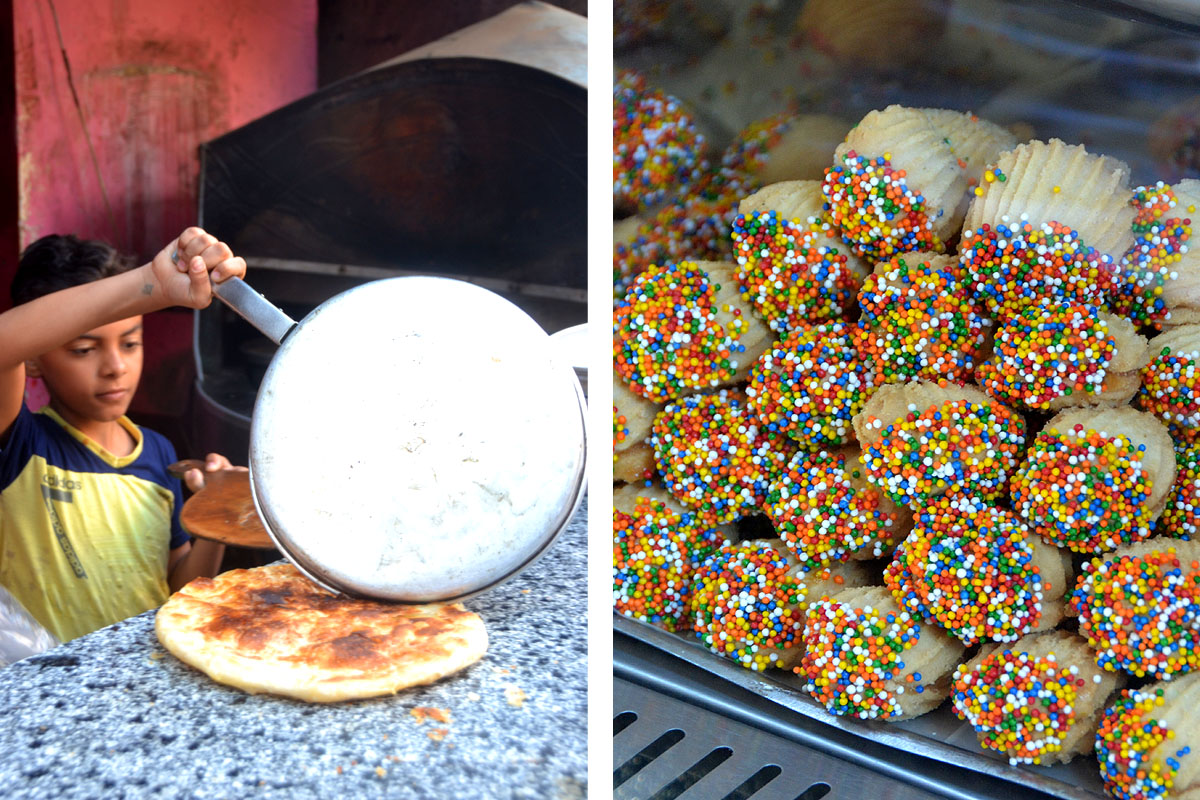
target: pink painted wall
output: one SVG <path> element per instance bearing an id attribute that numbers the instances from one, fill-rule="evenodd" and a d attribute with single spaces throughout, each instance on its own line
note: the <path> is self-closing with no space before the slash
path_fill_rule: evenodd
<path id="1" fill-rule="evenodd" d="M 48 232 L 70 232 L 102 238 L 125 251 L 147 258 L 196 218 L 197 145 L 316 90 L 316 0 L 210 0 L 200 3 L 160 0 L 14 0 L 20 185 L 20 235 L 22 247 Z M 63 57 L 64 49 L 86 124 L 86 134 L 73 98 Z"/>
<path id="2" fill-rule="evenodd" d="M 171 0 L 12 0 L 16 103 L 18 207 L 16 222 L 20 248 L 48 233 L 71 233 L 101 239 L 145 261 L 197 218 L 198 145 L 314 91 L 317 86 L 317 0 L 210 0 L 200 3 Z M 183 450 L 188 436 L 187 414 L 193 377 L 190 311 L 167 310 L 146 318 L 146 368 L 131 410 L 134 419 L 163 431 Z M 7 291 L 16 263 L 8 256 L 0 261 L 0 311 L 9 306 Z M 37 405 L 40 397 L 34 390 L 28 400 Z"/>

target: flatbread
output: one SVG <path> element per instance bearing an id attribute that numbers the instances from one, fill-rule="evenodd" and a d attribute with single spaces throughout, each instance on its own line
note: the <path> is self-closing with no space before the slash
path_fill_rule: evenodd
<path id="1" fill-rule="evenodd" d="M 290 564 L 276 564 L 252 569 L 227 571 L 214 578 L 197 578 L 170 597 L 157 612 L 155 627 L 160 643 L 175 656 L 217 681 L 249 692 L 283 695 L 310 702 L 332 702 L 391 694 L 408 687 L 430 683 L 479 661 L 488 647 L 487 633 L 481 618 L 458 603 L 405 605 L 358 599 L 332 593 L 313 583 Z"/>

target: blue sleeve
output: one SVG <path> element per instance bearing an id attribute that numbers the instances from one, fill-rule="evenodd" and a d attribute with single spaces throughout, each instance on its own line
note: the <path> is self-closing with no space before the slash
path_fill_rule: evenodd
<path id="1" fill-rule="evenodd" d="M 173 550 L 178 547 L 191 541 L 191 537 L 182 527 L 180 519 L 181 508 L 184 501 L 181 480 L 168 473 L 168 485 L 173 494 L 174 498 L 171 522 L 171 531 L 169 549 Z M 177 460 L 176 452 L 170 442 L 164 439 L 165 455 L 164 468 Z"/>
<path id="2" fill-rule="evenodd" d="M 144 455 L 147 459 L 145 468 L 155 482 L 171 491 L 173 499 L 170 529 L 169 549 L 174 549 L 191 541 L 191 537 L 182 527 L 180 520 L 180 513 L 184 501 L 182 485 L 180 479 L 170 474 L 167 469 L 169 465 L 177 460 L 176 450 L 168 439 L 155 431 L 139 426 L 143 436 Z"/>
<path id="3" fill-rule="evenodd" d="M 0 491 L 6 489 L 22 472 L 33 453 L 33 440 L 37 432 L 32 413 L 23 401 L 18 414 L 14 421 L 7 440 L 0 450 Z"/>
<path id="4" fill-rule="evenodd" d="M 182 527 L 180 520 L 181 507 L 184 501 L 182 493 L 182 488 L 180 479 L 172 477 L 172 484 L 171 488 L 174 495 L 174 501 L 171 524 L 171 535 L 169 547 L 172 550 L 190 541 L 191 537 Z"/>

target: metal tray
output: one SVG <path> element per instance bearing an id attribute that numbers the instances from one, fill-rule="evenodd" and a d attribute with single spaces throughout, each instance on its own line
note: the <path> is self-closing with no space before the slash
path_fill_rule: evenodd
<path id="1" fill-rule="evenodd" d="M 614 630 L 689 663 L 716 677 L 749 691 L 771 702 L 837 729 L 892 748 L 926 757 L 944 764 L 1035 789 L 1048 795 L 1065 800 L 1106 800 L 1095 756 L 1077 757 L 1068 764 L 1051 766 L 1011 765 L 1003 756 L 981 750 L 971 725 L 958 719 L 947 703 L 916 719 L 890 723 L 863 720 L 833 715 L 801 690 L 797 682 L 781 671 L 753 672 L 710 652 L 700 644 L 648 624 L 613 613 Z M 714 682 L 713 691 L 720 691 L 720 687 Z"/>

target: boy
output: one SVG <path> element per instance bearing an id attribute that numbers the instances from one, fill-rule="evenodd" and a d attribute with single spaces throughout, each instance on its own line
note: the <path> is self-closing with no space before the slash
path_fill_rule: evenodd
<path id="1" fill-rule="evenodd" d="M 245 274 L 245 262 L 210 234 L 190 227 L 146 264 L 130 270 L 109 246 L 68 236 L 47 236 L 26 249 L 13 284 L 14 308 L 0 316 L 0 581 L 42 625 L 63 642 L 159 605 L 194 577 L 216 575 L 224 546 L 203 540 L 191 543 L 179 524 L 181 486 L 165 471 L 176 455 L 165 437 L 132 424 L 125 415 L 138 384 L 142 365 L 142 314 L 175 305 L 202 309 L 212 301 L 212 283 Z M 43 378 L 51 399 L 46 409 L 34 415 L 23 401 L 26 375 Z M 193 491 L 204 485 L 201 472 L 192 469 L 186 477 Z M 211 453 L 205 469 L 228 467 L 228 461 Z"/>

